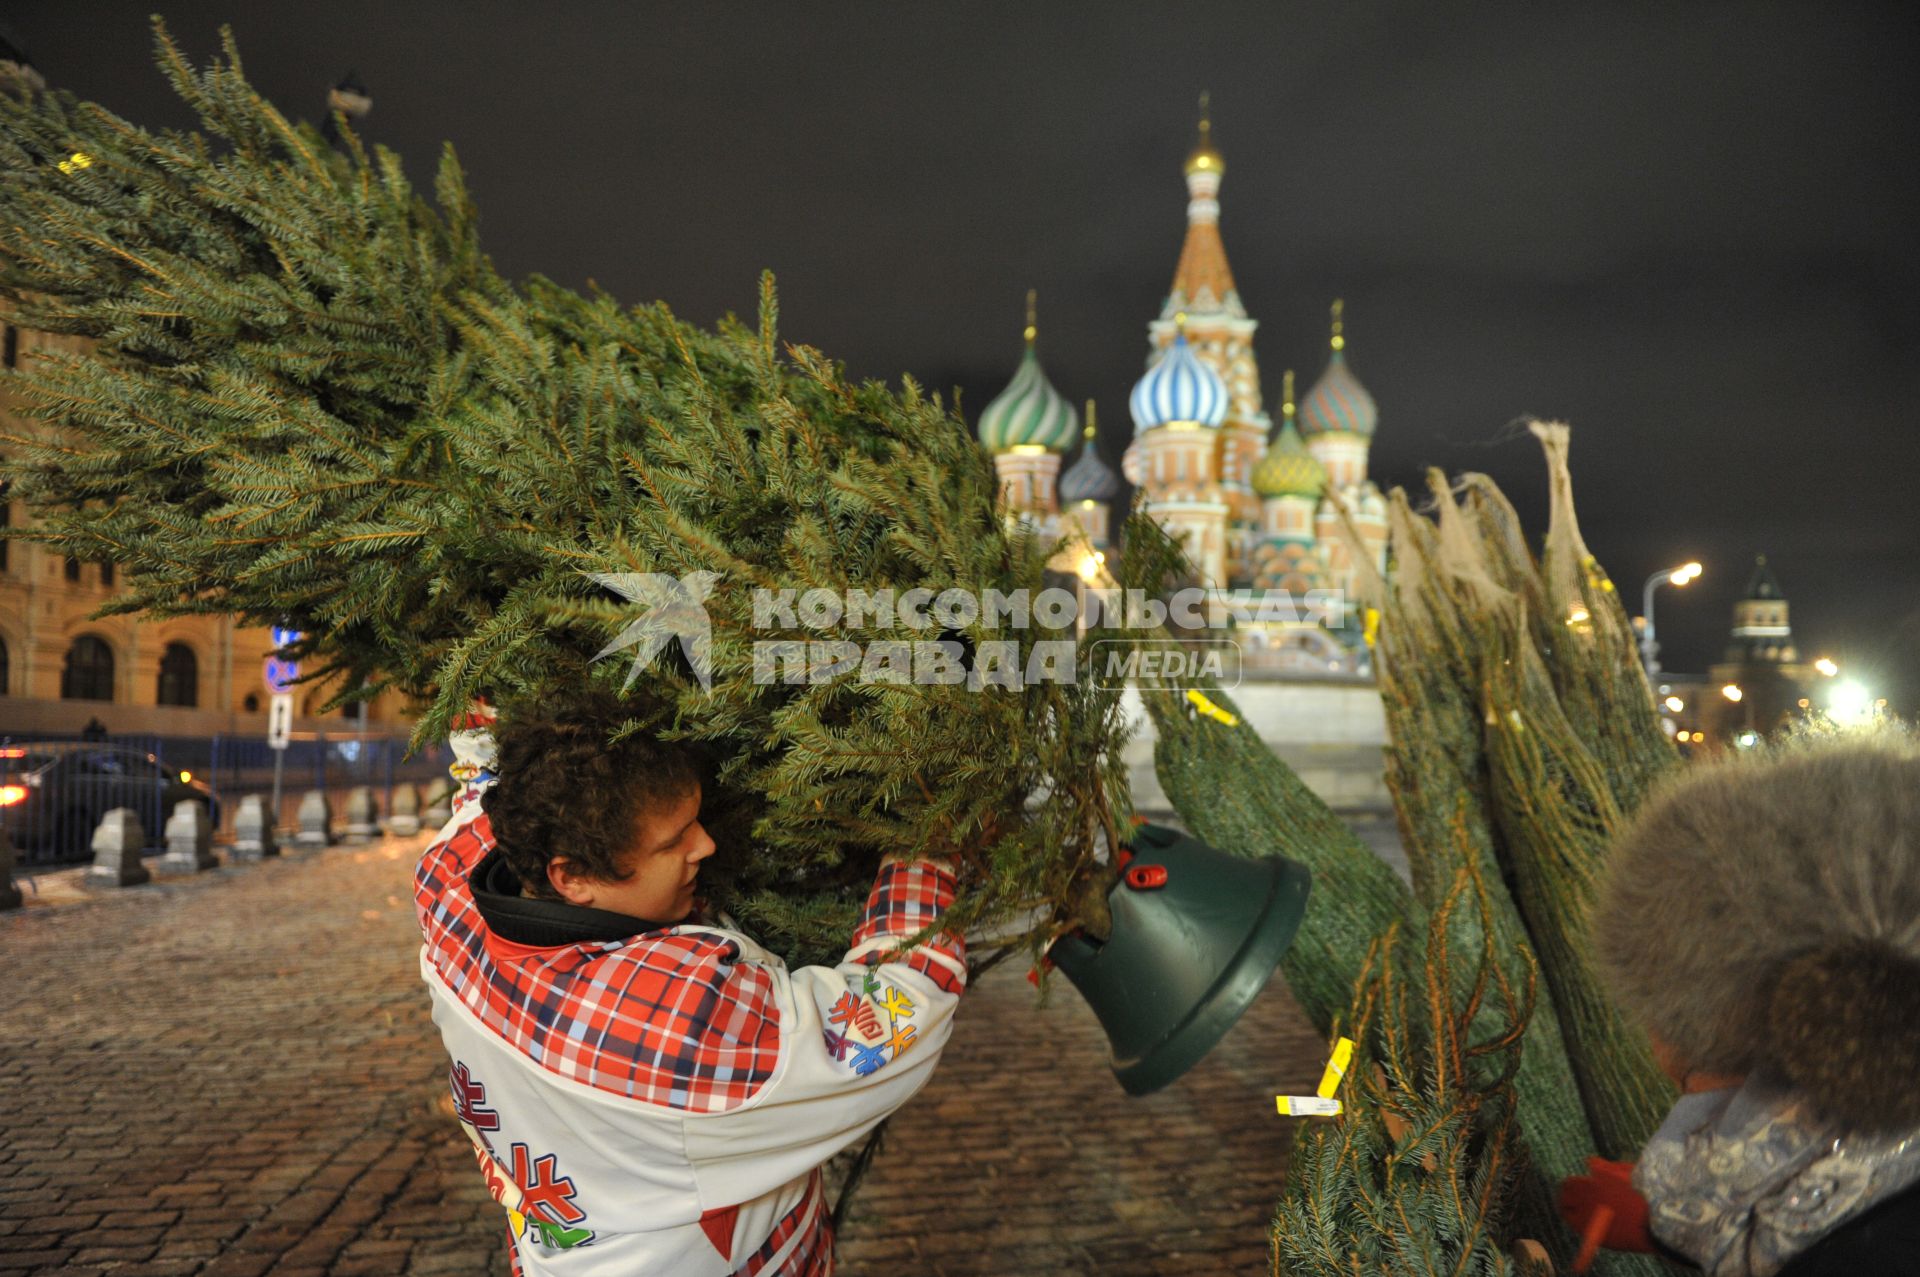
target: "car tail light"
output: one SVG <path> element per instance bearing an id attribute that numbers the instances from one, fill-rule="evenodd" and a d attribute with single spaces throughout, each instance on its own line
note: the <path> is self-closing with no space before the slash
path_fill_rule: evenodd
<path id="1" fill-rule="evenodd" d="M 7 748 L 0 748 L 0 758 L 24 758 L 26 753 L 25 749 L 20 747 L 9 747 Z"/>
<path id="2" fill-rule="evenodd" d="M 29 792 L 26 787 L 17 785 L 0 786 L 0 807 L 13 806 L 25 801 Z"/>

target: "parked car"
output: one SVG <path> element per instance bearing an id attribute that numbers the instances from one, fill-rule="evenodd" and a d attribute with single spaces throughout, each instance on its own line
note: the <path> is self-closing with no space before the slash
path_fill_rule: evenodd
<path id="1" fill-rule="evenodd" d="M 33 860 L 84 860 L 90 853 L 91 834 L 107 811 L 126 806 L 137 811 L 151 844 L 160 842 L 165 822 L 179 801 L 193 800 L 205 803 L 211 824 L 218 826 L 219 807 L 210 788 L 186 772 L 168 771 L 155 755 L 134 749 L 84 742 L 15 742 L 0 748 L 0 822 L 17 848 Z"/>

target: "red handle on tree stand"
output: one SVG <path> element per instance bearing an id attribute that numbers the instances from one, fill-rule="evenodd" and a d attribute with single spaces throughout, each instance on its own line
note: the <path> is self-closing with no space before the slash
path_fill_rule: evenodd
<path id="1" fill-rule="evenodd" d="M 1129 867 L 1124 874 L 1127 885 L 1134 890 L 1151 890 L 1164 886 L 1168 880 L 1168 870 L 1162 865 L 1142 864 Z"/>

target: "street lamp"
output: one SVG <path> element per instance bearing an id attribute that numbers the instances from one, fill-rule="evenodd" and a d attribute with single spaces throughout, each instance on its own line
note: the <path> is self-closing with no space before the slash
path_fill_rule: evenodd
<path id="1" fill-rule="evenodd" d="M 1874 697 L 1868 689 L 1856 680 L 1848 679 L 1837 682 L 1829 696 L 1828 717 L 1838 724 L 1851 726 L 1869 722 L 1875 717 Z"/>
<path id="2" fill-rule="evenodd" d="M 1656 640 L 1654 620 L 1654 592 L 1659 585 L 1670 583 L 1679 586 L 1684 586 L 1702 573 L 1702 565 L 1695 560 L 1678 567 L 1655 573 L 1647 579 L 1643 592 L 1643 608 L 1644 628 L 1641 640 L 1643 662 L 1650 682 L 1656 676 L 1660 667 L 1657 658 L 1658 645 Z"/>

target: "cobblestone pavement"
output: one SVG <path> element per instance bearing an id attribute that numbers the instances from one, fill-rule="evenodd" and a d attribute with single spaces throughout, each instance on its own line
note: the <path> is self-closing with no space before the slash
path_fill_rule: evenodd
<path id="1" fill-rule="evenodd" d="M 416 970 L 417 938 L 407 891 L 421 838 L 227 868 L 87 900 L 0 915 L 0 1273 L 329 1277 L 504 1272 L 504 1217 L 484 1194 L 459 1130 L 441 1109 L 445 1064 Z M 1109 1075 L 1098 1025 L 1064 980 L 1043 1011 L 1011 962 L 986 976 L 962 1004 L 955 1036 L 932 1084 L 896 1118 L 842 1232 L 840 1273 L 999 1277 L 1268 1272 L 1266 1225 L 1283 1176 L 1288 1133 L 1271 1097 L 1315 1083 L 1326 1052 L 1278 982 L 1208 1060 L 1161 1094 L 1131 1100 Z"/>

